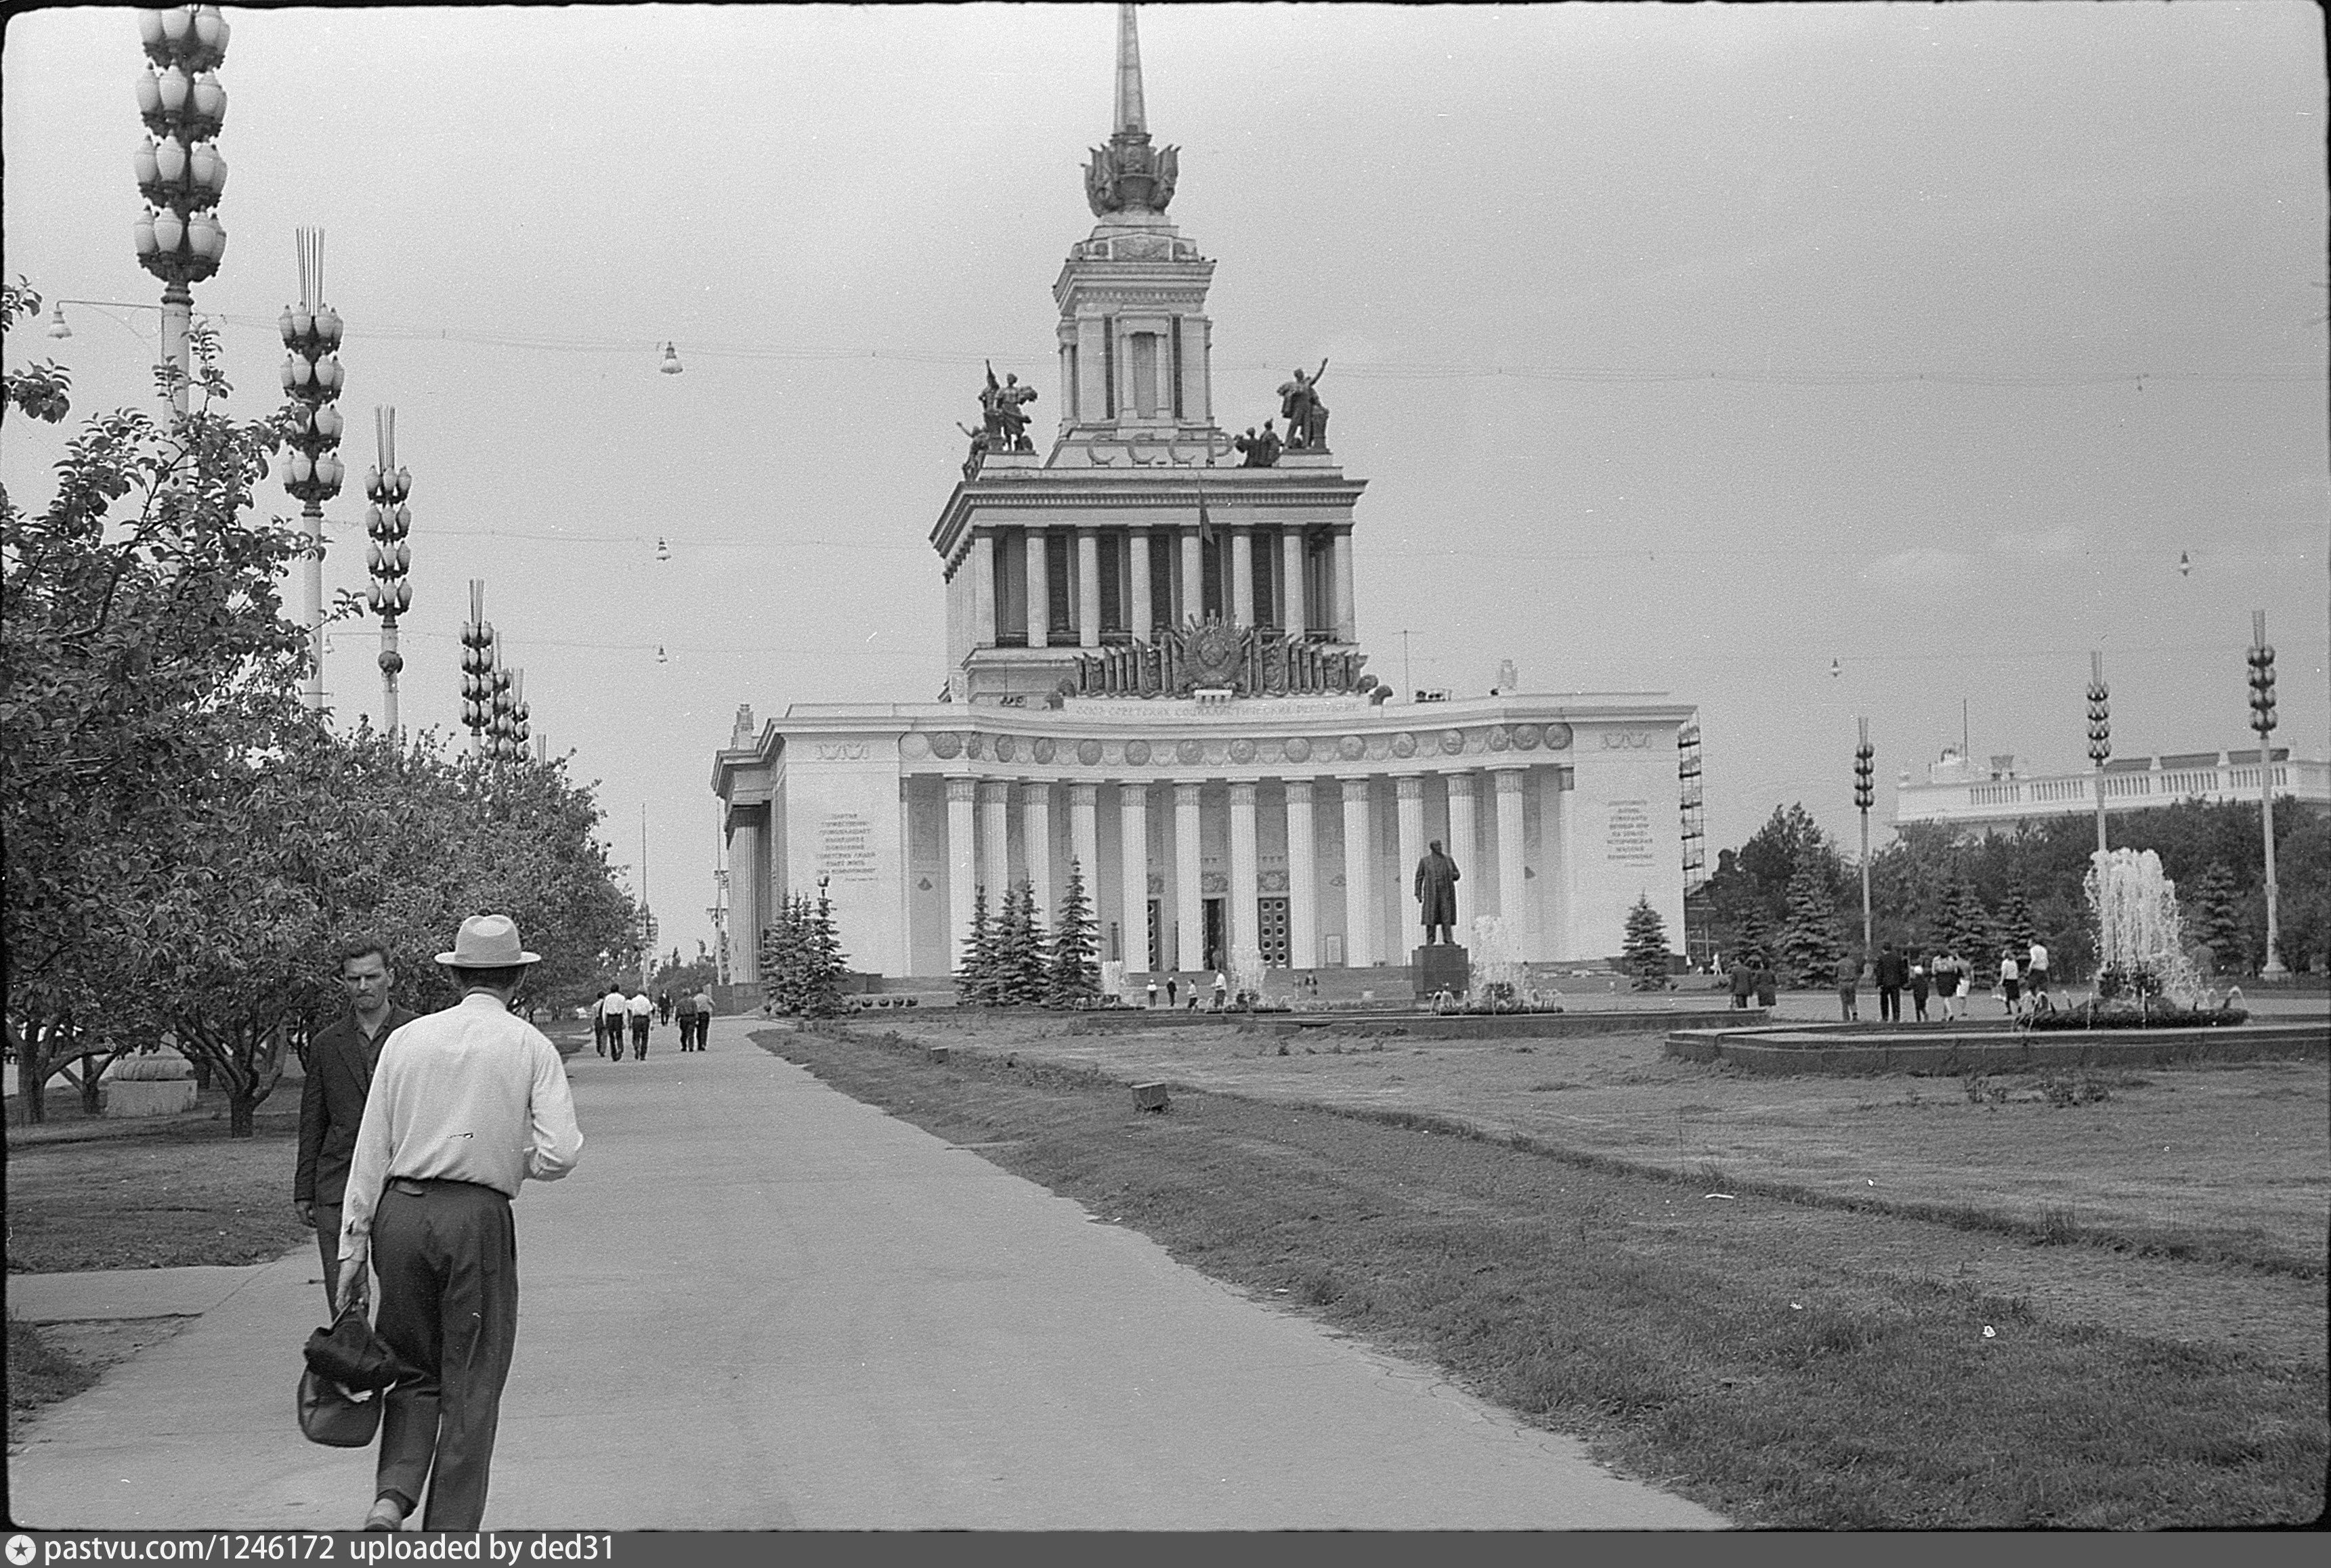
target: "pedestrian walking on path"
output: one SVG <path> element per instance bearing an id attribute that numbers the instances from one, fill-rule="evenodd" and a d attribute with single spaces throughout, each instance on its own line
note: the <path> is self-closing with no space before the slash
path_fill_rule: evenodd
<path id="1" fill-rule="evenodd" d="M 623 1050 L 628 1016 L 628 1003 L 619 986 L 611 983 L 609 990 L 600 1002 L 597 1010 L 599 1026 L 608 1055 L 619 1062 L 623 1058 Z"/>
<path id="2" fill-rule="evenodd" d="M 1908 984 L 1914 1006 L 1915 1021 L 1923 1022 L 1927 1021 L 1927 1002 L 1930 991 L 1930 979 L 1925 965 L 1913 963 L 1908 971 Z"/>
<path id="3" fill-rule="evenodd" d="M 319 1031 L 309 1041 L 302 1088 L 293 1201 L 300 1221 L 316 1231 L 328 1307 L 337 1296 L 344 1193 L 364 1109 L 379 1054 L 389 1035 L 417 1015 L 390 998 L 395 981 L 384 940 L 366 936 L 345 944 L 338 952 L 339 983 L 350 1003 L 350 1013 Z"/>
<path id="4" fill-rule="evenodd" d="M 652 1004 L 642 989 L 632 997 L 627 1004 L 633 1060 L 643 1060 L 647 1053 L 648 1039 L 652 1013 Z"/>
<path id="5" fill-rule="evenodd" d="M 367 1296 L 367 1261 L 381 1281 L 376 1332 L 418 1375 L 386 1393 L 373 1504 L 365 1529 L 397 1531 L 425 1494 L 424 1530 L 476 1532 L 486 1505 L 501 1393 L 514 1354 L 519 1304 L 516 1231 L 509 1205 L 525 1179 L 557 1180 L 573 1169 L 583 1146 L 563 1066 L 549 1039 L 509 1011 L 511 997 L 539 955 L 525 951 L 515 923 L 500 915 L 466 918 L 451 951 L 436 955 L 463 991 L 459 1003 L 400 1028 L 384 1048 L 354 1154 L 340 1245 L 340 1308 Z"/>
<path id="6" fill-rule="evenodd" d="M 1861 963 L 1859 954 L 1849 953 L 1839 961 L 1836 970 L 1836 982 L 1843 1022 L 1858 1022 L 1858 1006 L 1857 998 Z"/>
<path id="7" fill-rule="evenodd" d="M 709 1029 L 716 1010 L 715 1003 L 708 988 L 699 988 L 694 996 L 692 1004 L 695 1012 L 696 1050 L 700 1052 L 706 1050 L 708 1043 Z"/>
<path id="8" fill-rule="evenodd" d="M 1999 984 L 2004 1016 L 2012 1017 L 2020 1016 L 2020 974 L 2014 949 L 2011 946 L 2003 950 L 1999 965 Z"/>

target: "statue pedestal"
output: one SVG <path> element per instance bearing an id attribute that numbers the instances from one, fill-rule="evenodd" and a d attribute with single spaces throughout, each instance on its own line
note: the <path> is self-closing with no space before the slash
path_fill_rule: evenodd
<path id="1" fill-rule="evenodd" d="M 1453 944 L 1432 944 L 1416 946 L 1412 953 L 1414 993 L 1420 1000 L 1428 1000 L 1444 989 L 1460 999 L 1470 989 L 1470 955 L 1464 946 Z"/>

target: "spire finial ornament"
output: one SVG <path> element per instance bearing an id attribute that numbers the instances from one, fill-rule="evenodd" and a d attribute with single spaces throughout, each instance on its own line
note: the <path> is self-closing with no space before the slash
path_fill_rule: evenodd
<path id="1" fill-rule="evenodd" d="M 1135 6 L 1129 4 L 1119 6 L 1119 33 L 1112 135 L 1107 147 L 1092 149 L 1092 160 L 1087 170 L 1088 200 L 1096 217 L 1107 219 L 1122 213 L 1162 214 L 1171 200 L 1178 170 L 1178 147 L 1152 148 L 1146 128 Z"/>
<path id="2" fill-rule="evenodd" d="M 1137 22 L 1133 4 L 1119 5 L 1118 66 L 1113 133 L 1118 136 L 1146 134 Z"/>

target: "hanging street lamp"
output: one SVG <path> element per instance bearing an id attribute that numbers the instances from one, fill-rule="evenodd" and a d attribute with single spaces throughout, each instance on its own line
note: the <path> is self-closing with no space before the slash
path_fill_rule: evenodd
<path id="1" fill-rule="evenodd" d="M 409 532 L 412 519 L 405 501 L 411 488 L 410 471 L 396 464 L 394 406 L 376 407 L 377 465 L 366 472 L 366 488 L 371 503 L 366 509 L 367 568 L 372 579 L 367 594 L 368 607 L 382 618 L 382 646 L 377 661 L 383 676 L 383 726 L 393 741 L 398 733 L 397 700 L 398 676 L 404 663 L 398 650 L 397 618 L 411 605 Z"/>
<path id="2" fill-rule="evenodd" d="M 2266 955 L 2260 972 L 2261 978 L 2278 978 L 2288 973 L 2279 955 L 2279 907 L 2272 807 L 2274 775 L 2270 734 L 2277 726 L 2274 670 L 2275 651 L 2267 641 L 2265 611 L 2253 612 L 2253 642 L 2245 658 L 2250 667 L 2250 727 L 2258 736 L 2262 816 L 2264 889 L 2266 902 Z"/>
<path id="3" fill-rule="evenodd" d="M 338 495 L 346 470 L 337 452 L 345 423 L 336 405 L 344 381 L 336 352 L 344 326 L 338 314 L 323 302 L 323 233 L 319 228 L 296 230 L 301 303 L 285 309 L 277 323 L 288 354 L 281 373 L 291 426 L 285 465 L 285 489 L 300 502 L 309 546 L 302 574 L 302 613 L 311 655 L 304 698 L 311 711 L 322 708 L 322 557 L 324 551 L 322 503 Z"/>
<path id="4" fill-rule="evenodd" d="M 134 157 L 137 183 L 149 207 L 134 225 L 134 242 L 139 264 L 164 284 L 162 358 L 174 371 L 171 401 L 181 414 L 187 409 L 188 337 L 192 306 L 191 285 L 212 277 L 223 261 L 227 234 L 214 213 L 226 184 L 227 165 L 214 144 L 225 116 L 226 96 L 215 72 L 225 58 L 231 29 L 214 5 L 140 11 L 138 24 L 149 67 L 136 81 L 137 105 L 150 135 Z"/>

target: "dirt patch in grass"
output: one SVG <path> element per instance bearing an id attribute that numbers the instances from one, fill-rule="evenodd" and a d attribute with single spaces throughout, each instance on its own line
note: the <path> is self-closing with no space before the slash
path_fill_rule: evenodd
<path id="1" fill-rule="evenodd" d="M 1122 1083 L 1089 1064 L 967 1053 L 937 1066 L 918 1047 L 830 1033 L 766 1032 L 756 1038 L 835 1085 L 1156 1240 L 1185 1262 L 1399 1353 L 1436 1364 L 1470 1388 L 1544 1426 L 1585 1434 L 1606 1463 L 1684 1493 L 1744 1524 L 1822 1528 L 2235 1525 L 2310 1520 L 2322 1509 L 2326 1442 L 2319 1278 L 2312 1345 L 2229 1343 L 2220 1312 L 2240 1312 L 2240 1287 L 2303 1292 L 2311 1282 L 2282 1275 L 2028 1244 L 1926 1221 L 1755 1197 L 1711 1200 L 1696 1185 L 1566 1163 L 1489 1142 L 1265 1099 L 1181 1090 L 1164 1115 L 1137 1113 Z M 2233 1281 L 2189 1337 L 2091 1323 L 2043 1294 L 1994 1291 L 1967 1254 L 1997 1249 Z"/>

